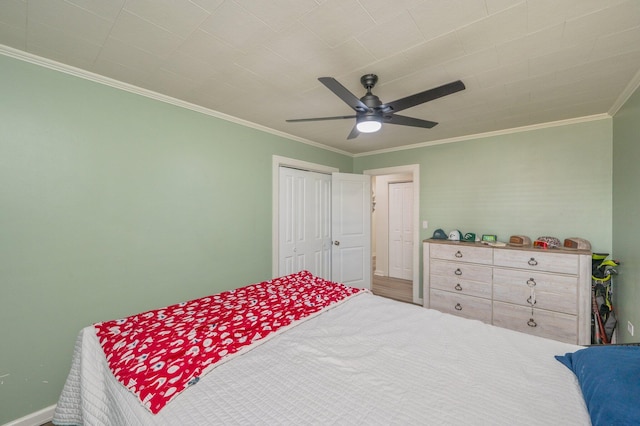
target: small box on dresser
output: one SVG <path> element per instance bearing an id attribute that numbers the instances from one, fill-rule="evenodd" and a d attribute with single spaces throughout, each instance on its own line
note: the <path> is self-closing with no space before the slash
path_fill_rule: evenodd
<path id="1" fill-rule="evenodd" d="M 477 243 L 424 240 L 424 306 L 452 314 L 527 333 L 575 344 L 590 344 L 591 253 L 587 251 L 558 249 L 547 250 L 513 247 L 493 247 Z"/>

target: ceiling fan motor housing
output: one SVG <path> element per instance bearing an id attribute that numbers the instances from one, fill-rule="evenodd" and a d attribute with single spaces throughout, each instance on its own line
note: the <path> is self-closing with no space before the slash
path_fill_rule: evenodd
<path id="1" fill-rule="evenodd" d="M 360 80 L 365 89 L 368 91 L 373 88 L 376 84 L 378 80 L 378 76 L 374 74 L 367 74 L 362 76 Z"/>
<path id="2" fill-rule="evenodd" d="M 377 74 L 366 74 L 361 77 L 361 83 L 368 92 L 359 100 L 369 108 L 365 111 L 357 111 L 356 127 L 359 131 L 367 133 L 378 131 L 383 121 L 383 115 L 381 109 L 379 108 L 382 104 L 378 96 L 371 93 L 371 89 L 374 87 L 378 80 Z"/>
<path id="3" fill-rule="evenodd" d="M 382 103 L 379 98 L 379 97 L 371 93 L 371 88 L 372 90 L 378 80 L 377 75 L 373 74 L 366 74 L 361 77 L 361 82 L 367 91 L 367 93 L 360 99 L 369 109 L 368 113 L 372 113 L 371 109 L 372 110 L 382 105 Z"/>

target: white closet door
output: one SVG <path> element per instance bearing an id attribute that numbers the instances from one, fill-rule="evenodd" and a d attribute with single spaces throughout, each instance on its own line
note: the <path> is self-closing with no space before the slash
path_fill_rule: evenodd
<path id="1" fill-rule="evenodd" d="M 333 240 L 332 259 L 332 280 L 355 287 L 371 288 L 371 207 L 371 177 L 367 175 L 360 175 L 340 173 L 332 173 L 332 236 Z"/>
<path id="2" fill-rule="evenodd" d="M 411 280 L 413 277 L 413 186 L 412 182 L 389 184 L 389 277 Z"/>
<path id="3" fill-rule="evenodd" d="M 324 174 L 280 167 L 279 186 L 279 275 L 285 275 L 305 269 L 316 275 L 331 280 L 331 244 L 330 211 L 331 176 Z"/>

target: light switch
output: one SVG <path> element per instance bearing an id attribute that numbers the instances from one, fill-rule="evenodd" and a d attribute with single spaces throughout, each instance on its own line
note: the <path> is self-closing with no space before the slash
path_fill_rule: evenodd
<path id="1" fill-rule="evenodd" d="M 428 222 L 429 221 L 425 220 L 422 223 L 422 227 L 423 229 L 427 229 L 428 227 Z"/>

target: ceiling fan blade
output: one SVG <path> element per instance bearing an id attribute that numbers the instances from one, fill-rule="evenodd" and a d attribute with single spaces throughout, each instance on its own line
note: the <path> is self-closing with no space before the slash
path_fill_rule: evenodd
<path id="1" fill-rule="evenodd" d="M 353 109 L 359 112 L 366 112 L 370 109 L 362 101 L 347 89 L 340 83 L 335 79 L 331 77 L 321 77 L 317 79 L 326 86 L 330 90 L 335 94 Z"/>
<path id="2" fill-rule="evenodd" d="M 460 80 L 431 89 L 403 98 L 381 105 L 380 108 L 385 112 L 397 112 L 438 98 L 452 94 L 465 89 L 465 85 Z"/>
<path id="3" fill-rule="evenodd" d="M 356 126 L 355 124 L 347 138 L 349 141 L 349 139 L 353 139 L 359 136 L 359 132 Z"/>
<path id="4" fill-rule="evenodd" d="M 436 122 L 414 118 L 395 114 L 385 115 L 383 118 L 384 123 L 409 126 L 424 128 L 431 128 L 439 124 Z"/>
<path id="5" fill-rule="evenodd" d="M 320 121 L 332 120 L 345 119 L 351 119 L 356 118 L 356 115 L 350 115 L 348 116 L 339 116 L 327 117 L 311 118 L 293 119 L 289 119 L 285 121 L 287 122 L 299 122 Z"/>

